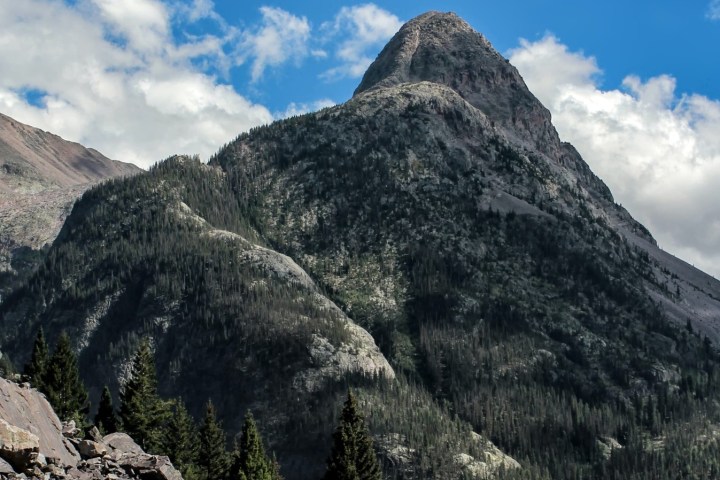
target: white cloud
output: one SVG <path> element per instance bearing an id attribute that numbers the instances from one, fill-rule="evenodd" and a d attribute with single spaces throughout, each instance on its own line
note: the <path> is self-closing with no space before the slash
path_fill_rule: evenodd
<path id="1" fill-rule="evenodd" d="M 283 112 L 276 112 L 274 116 L 277 119 L 281 119 L 301 115 L 319 110 L 336 105 L 336 102 L 328 98 L 324 98 L 310 103 L 301 103 L 291 102 Z"/>
<path id="2" fill-rule="evenodd" d="M 634 216 L 651 230 L 661 247 L 699 266 L 706 271 L 720 278 L 720 217 L 717 207 L 720 203 L 720 118 L 720 102 L 697 94 L 677 95 L 675 78 L 663 75 L 644 80 L 632 75 L 625 78 L 621 89 L 601 89 L 596 80 L 601 72 L 594 58 L 571 52 L 551 34 L 536 42 L 521 41 L 519 48 L 511 51 L 510 60 L 519 70 L 531 90 L 550 110 L 561 138 L 574 144 L 594 171 L 609 185 L 617 201 L 625 205 Z"/>
<path id="3" fill-rule="evenodd" d="M 124 0 L 120 2 L 113 0 L 91 0 L 92 4 L 99 9 L 101 18 L 112 31 L 126 39 L 130 47 L 142 52 L 156 52 L 161 51 L 167 42 L 169 31 L 169 13 L 164 4 L 156 0 Z"/>
<path id="4" fill-rule="evenodd" d="M 192 0 L 191 5 L 181 4 L 176 7 L 179 12 L 185 15 L 190 22 L 194 22 L 205 18 L 209 18 L 224 23 L 224 20 L 215 11 L 214 1 L 210 0 Z"/>
<path id="5" fill-rule="evenodd" d="M 253 82 L 259 81 L 267 67 L 276 67 L 288 61 L 293 61 L 298 63 L 308 55 L 308 46 L 311 28 L 309 22 L 306 17 L 297 17 L 279 8 L 269 7 L 261 7 L 262 23 L 259 28 L 252 31 L 245 32 L 244 37 L 239 46 L 240 50 L 239 57 L 241 63 L 248 58 L 253 58 L 251 76 Z"/>
<path id="6" fill-rule="evenodd" d="M 720 20 L 720 0 L 712 0 L 709 5 L 707 12 L 707 18 L 714 20 Z"/>
<path id="7" fill-rule="evenodd" d="M 272 120 L 272 115 L 264 106 L 254 104 L 191 64 L 190 60 L 204 59 L 210 62 L 226 62 L 223 47 L 229 40 L 210 35 L 178 41 L 170 33 L 175 12 L 156 0 L 83 0 L 72 5 L 52 0 L 24 0 L 20 2 L 0 2 L 0 90 L 0 111 L 22 122 L 45 129 L 95 148 L 111 157 L 147 166 L 174 153 L 198 153 L 205 158 L 243 130 Z M 44 92 L 39 102 L 29 102 L 22 93 L 30 88 Z M 208 9 L 212 2 L 194 1 L 200 15 L 213 15 Z"/>
<path id="8" fill-rule="evenodd" d="M 343 37 L 334 55 L 341 61 L 341 65 L 325 72 L 322 76 L 328 80 L 346 77 L 361 77 L 374 59 L 370 55 L 381 48 L 402 26 L 402 22 L 393 14 L 373 4 L 365 4 L 351 7 L 342 7 L 333 22 L 323 24 L 322 29 L 328 33 L 328 40 Z"/>

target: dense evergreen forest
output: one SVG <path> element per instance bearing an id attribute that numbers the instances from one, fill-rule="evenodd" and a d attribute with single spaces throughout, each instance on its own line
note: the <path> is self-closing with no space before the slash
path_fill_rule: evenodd
<path id="1" fill-rule="evenodd" d="M 232 442 L 232 450 L 228 452 L 228 438 L 218 418 L 212 400 L 208 400 L 200 426 L 191 417 L 181 399 L 162 399 L 157 390 L 157 373 L 149 339 L 143 339 L 134 355 L 129 376 L 120 393 L 121 403 L 119 410 L 115 411 L 109 389 L 104 387 L 93 423 L 88 421 L 88 395 L 80 376 L 75 355 L 69 345 L 69 337 L 63 331 L 51 356 L 42 327 L 36 337 L 29 362 L 25 366 L 22 378 L 44 394 L 60 418 L 86 430 L 97 428 L 101 435 L 122 431 L 128 434 L 147 452 L 158 455 L 167 455 L 186 480 L 282 480 L 280 466 L 275 458 L 266 454 L 261 436 L 251 411 L 246 413 L 241 431 Z M 381 480 L 381 472 L 371 437 L 354 395 L 349 391 L 333 439 L 332 451 L 328 459 L 324 480 L 340 480 L 350 478 L 365 480 Z M 9 375 L 10 370 L 3 370 L 3 375 Z"/>
<path id="2" fill-rule="evenodd" d="M 666 305 L 683 305 L 682 283 L 638 245 L 654 245 L 649 232 L 625 211 L 572 147 L 559 141 L 548 113 L 527 90 L 516 71 L 479 36 L 452 15 L 442 16 L 425 44 L 415 45 L 414 83 L 401 82 L 407 72 L 379 75 L 408 59 L 390 57 L 378 63 L 377 81 L 345 104 L 254 129 L 222 148 L 206 166 L 196 158 L 174 157 L 133 178 L 109 181 L 84 193 L 38 270 L 0 305 L 0 348 L 26 370 L 65 416 L 85 419 L 91 413 L 103 429 L 124 428 L 149 450 L 168 453 L 189 478 L 335 478 L 559 480 L 655 480 L 720 478 L 720 353 L 689 319 L 671 320 Z M 74 395 L 55 395 L 52 377 L 75 370 L 79 372 L 64 379 Z M 461 40 L 445 52 L 438 50 L 451 26 Z M 240 433 L 233 448 L 222 430 Z M 384 53 L 401 52 L 402 35 Z M 56 348 L 51 357 L 43 336 Z M 86 399 L 100 399 L 97 409 Z"/>
<path id="3" fill-rule="evenodd" d="M 579 223 L 588 237 L 596 237 L 601 226 L 563 216 L 550 228 L 528 217 L 488 210 L 480 213 L 487 237 L 502 246 L 494 262 L 486 262 L 482 271 L 498 286 L 484 291 L 484 303 L 474 308 L 483 322 L 443 321 L 461 301 L 455 293 L 465 280 L 432 247 L 419 250 L 403 264 L 414 283 L 404 333 L 416 341 L 415 363 L 399 357 L 395 360 L 398 376 L 393 382 L 349 377 L 329 389 L 335 394 L 306 397 L 308 411 L 289 418 L 281 431 L 268 426 L 269 446 L 278 453 L 287 452 L 290 437 L 325 452 L 345 386 L 350 382 L 358 388 L 387 478 L 462 477 L 453 456 L 463 450 L 482 458 L 484 445 L 470 435 L 471 429 L 485 436 L 520 462 L 523 470 L 497 473 L 501 478 L 628 478 L 647 479 L 712 477 L 717 468 L 718 444 L 715 435 L 718 357 L 714 347 L 694 333 L 691 324 L 680 329 L 664 321 L 660 311 L 636 292 L 631 275 L 647 273 L 646 259 L 626 245 L 625 278 L 613 278 L 608 266 L 583 260 L 582 238 L 573 227 Z M 209 344 L 219 345 L 231 319 L 267 318 L 268 325 L 242 325 L 251 332 L 260 327 L 259 337 L 274 335 L 272 345 L 259 338 L 249 362 L 274 380 L 265 386 L 281 393 L 286 383 L 276 370 L 292 358 L 292 343 L 283 344 L 271 306 L 290 304 L 287 291 L 266 292 L 254 303 L 241 304 L 259 317 L 241 316 L 239 307 L 225 301 L 223 311 L 233 314 L 219 317 L 216 303 L 260 275 L 253 268 L 238 275 L 222 268 L 236 258 L 233 245 L 204 240 L 196 223 L 181 220 L 162 205 L 182 202 L 220 226 L 237 231 L 259 243 L 263 237 L 249 224 L 237 221 L 244 206 L 223 201 L 222 207 L 204 202 L 196 191 L 230 188 L 218 172 L 188 159 L 174 159 L 135 179 L 112 182 L 89 192 L 75 208 L 91 210 L 70 219 L 62 238 L 27 288 L 40 295 L 54 296 L 52 313 L 39 310 L 35 319 L 65 311 L 61 306 L 94 305 L 104 290 L 111 291 L 145 277 L 137 299 L 120 305 L 125 316 L 131 304 L 137 313 L 127 318 L 141 326 L 138 331 L 111 324 L 117 339 L 110 351 L 99 354 L 89 345 L 80 356 L 80 369 L 92 371 L 91 362 L 113 362 L 113 353 L 138 347 L 142 331 L 156 334 L 170 327 L 142 320 L 142 308 L 153 310 L 188 297 L 192 300 L 174 307 L 191 323 L 207 321 L 195 334 L 214 324 Z M 527 278 L 555 294 L 542 310 L 511 283 L 515 261 L 532 272 Z M 53 284 L 53 272 L 72 272 L 92 255 L 107 269 L 100 279 L 94 271 L 62 291 Z M 182 413 L 189 391 L 204 393 L 203 388 L 173 385 L 173 364 L 159 364 L 159 391 L 179 393 L 185 400 L 170 402 L 170 408 Z M 572 332 L 579 320 L 615 342 L 598 348 Z M 160 199 L 139 206 L 137 188 L 156 192 Z M 168 349 L 191 345 L 194 337 L 182 336 L 185 345 L 156 344 L 158 357 Z M 258 411 L 262 420 L 283 401 L 277 397 Z M 387 453 L 398 442 L 406 448 L 404 462 Z M 391 335 L 368 323 L 380 342 Z M 207 396 L 192 414 L 202 419 Z M 333 322 L 326 312 L 310 311 L 310 315 Z M 58 318 L 49 328 L 73 325 Z M 84 238 L 84 250 L 67 238 Z M 330 328 L 330 334 L 343 337 L 343 328 Z M 121 241 L 106 241 L 113 230 Z M 577 311 L 576 301 L 581 300 L 587 312 Z M 311 335 L 301 327 L 292 335 Z M 242 423 L 235 423 L 231 431 L 240 431 Z M 201 278 L 202 282 L 187 282 L 188 277 Z M 576 311 L 573 319 L 562 311 Z M 534 249 L 529 261 L 526 248 Z M 237 392 L 238 399 L 251 392 Z M 25 326 L 35 329 L 37 320 Z"/>
<path id="4" fill-rule="evenodd" d="M 411 469 L 417 476 L 460 475 L 464 469 L 453 459 L 460 451 L 480 457 L 486 445 L 471 435 L 471 428 L 434 401 L 417 382 L 400 376 L 397 380 L 353 374 L 319 378 L 311 390 L 293 388 L 299 375 L 314 368 L 306 353 L 316 334 L 336 345 L 350 338 L 348 330 L 336 313 L 316 301 L 318 293 L 268 275 L 267 266 L 243 260 L 250 243 L 262 245 L 263 239 L 247 224 L 239 202 L 235 203 L 225 176 L 219 170 L 202 165 L 197 159 L 178 157 L 159 164 L 146 175 L 108 182 L 85 193 L 36 275 L 2 304 L 3 339 L 14 338 L 3 350 L 22 362 L 28 357 L 34 334 L 43 325 L 49 341 L 54 344 L 64 330 L 81 347 L 77 362 L 92 398 L 99 398 L 106 383 L 117 402 L 121 388 L 118 374 L 146 335 L 153 338 L 158 370 L 158 391 L 166 398 L 181 397 L 194 419 L 202 417 L 208 397 L 213 398 L 217 412 L 231 432 L 241 430 L 245 411 L 250 408 L 265 429 L 268 444 L 286 470 L 305 479 L 322 473 L 341 400 L 350 385 L 363 401 L 372 433 L 391 449 L 399 445 L 409 453 L 399 458 L 382 457 L 387 474 L 401 478 Z M 89 325 L 76 319 L 103 317 L 103 322 L 87 331 Z"/>
<path id="5" fill-rule="evenodd" d="M 491 137 L 487 143 L 449 151 L 427 120 L 422 124 L 423 107 L 405 109 L 414 115 L 396 126 L 393 115 L 361 116 L 353 112 L 353 100 L 345 108 L 294 119 L 242 135 L 210 161 L 228 170 L 237 196 L 262 236 L 280 250 L 305 261 L 302 265 L 321 281 L 353 318 L 371 331 L 393 366 L 427 389 L 436 401 L 521 462 L 533 476 L 557 478 L 705 478 L 717 469 L 716 423 L 720 356 L 708 339 L 694 332 L 691 322 L 681 326 L 670 322 L 645 291 L 649 287 L 670 296 L 677 294 L 672 286 L 659 281 L 649 255 L 628 243 L 594 212 L 593 202 L 612 202 L 609 192 L 591 175 L 586 185 L 559 185 L 561 194 L 551 197 L 541 185 L 553 177 L 541 162 Z M 535 208 L 533 213 L 502 212 L 481 201 L 495 193 L 498 184 Z M 344 140 L 329 141 L 338 126 L 352 123 L 369 149 L 355 149 Z M 373 288 L 386 282 L 400 309 L 380 308 Z M 435 118 L 457 117 L 434 107 Z M 476 164 L 468 160 L 475 154 L 484 160 Z M 466 120 L 458 129 L 476 128 Z M 318 218 L 308 227 L 305 217 Z"/>

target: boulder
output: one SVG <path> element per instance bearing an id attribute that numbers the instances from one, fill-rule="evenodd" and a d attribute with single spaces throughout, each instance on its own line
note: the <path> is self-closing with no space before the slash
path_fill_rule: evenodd
<path id="1" fill-rule="evenodd" d="M 33 454 L 39 452 L 39 438 L 32 433 L 24 429 L 11 425 L 0 417 L 0 457 L 7 461 L 17 470 L 23 470 L 30 464 Z"/>
<path id="2" fill-rule="evenodd" d="M 62 435 L 68 438 L 72 438 L 77 436 L 80 432 L 80 429 L 76 427 L 76 424 L 74 420 L 70 420 L 70 421 L 62 423 Z"/>
<path id="3" fill-rule="evenodd" d="M 102 442 L 102 438 L 103 438 L 98 428 L 94 426 L 93 427 L 88 430 L 87 430 L 85 439 L 91 440 L 95 442 Z"/>
<path id="4" fill-rule="evenodd" d="M 172 465 L 168 457 L 164 456 L 156 456 L 145 454 L 124 454 L 118 461 L 119 465 L 128 472 L 139 476 L 144 479 L 153 480 L 183 480 L 181 475 Z"/>
<path id="5" fill-rule="evenodd" d="M 105 436 L 102 440 L 102 443 L 111 449 L 124 453 L 146 454 L 145 453 L 142 448 L 127 434 L 121 432 L 117 432 Z"/>
<path id="6" fill-rule="evenodd" d="M 36 465 L 42 468 L 43 467 L 47 466 L 47 460 L 45 456 L 41 453 L 37 452 L 35 452 L 31 454 L 30 458 L 30 462 L 31 464 Z"/>
<path id="7" fill-rule="evenodd" d="M 12 383 L 0 377 L 0 480 L 13 479 L 114 480 L 182 480 L 182 476 L 172 465 L 168 457 L 147 454 L 126 433 L 114 433 L 101 437 L 100 432 L 94 428 L 86 432 L 86 439 L 81 440 L 77 436 L 80 431 L 73 422 L 62 424 L 44 397 L 32 388 Z"/>
<path id="8" fill-rule="evenodd" d="M 104 456 L 108 453 L 108 448 L 104 444 L 100 443 L 90 440 L 82 440 L 78 446 L 78 450 L 82 458 L 91 459 Z"/>
<path id="9" fill-rule="evenodd" d="M 0 377 L 0 419 L 8 425 L 30 433 L 38 443 L 37 448 L 33 450 L 43 454 L 47 461 L 57 465 L 72 466 L 76 464 L 79 459 L 78 452 L 64 441 L 61 422 L 44 396 L 34 389 L 21 386 Z M 27 441 L 33 437 L 26 437 Z"/>
<path id="10" fill-rule="evenodd" d="M 10 474 L 15 473 L 15 472 L 12 466 L 7 462 L 4 459 L 0 458 L 0 479 L 2 475 L 6 475 Z"/>

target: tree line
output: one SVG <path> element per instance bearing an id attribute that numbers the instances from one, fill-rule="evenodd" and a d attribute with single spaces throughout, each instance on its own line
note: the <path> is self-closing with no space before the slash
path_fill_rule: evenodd
<path id="1" fill-rule="evenodd" d="M 227 437 L 212 400 L 208 400 L 202 422 L 198 426 L 180 398 L 164 399 L 158 394 L 155 362 L 150 343 L 146 338 L 142 340 L 134 355 L 129 375 L 120 392 L 120 408 L 114 408 L 111 391 L 107 386 L 103 388 L 93 422 L 88 421 L 90 406 L 88 393 L 80 377 L 77 361 L 68 334 L 62 331 L 52 355 L 41 327 L 35 339 L 30 360 L 25 366 L 23 375 L 36 388 L 44 394 L 62 421 L 74 421 L 81 429 L 96 426 L 103 435 L 123 430 L 148 453 L 167 455 L 186 480 L 282 480 L 279 463 L 275 457 L 267 454 L 257 425 L 251 412 L 247 412 L 240 434 L 234 440 L 231 451 L 227 447 Z M 353 394 L 349 391 L 333 439 L 332 448 L 323 480 L 380 480 L 382 476 L 371 435 Z"/>

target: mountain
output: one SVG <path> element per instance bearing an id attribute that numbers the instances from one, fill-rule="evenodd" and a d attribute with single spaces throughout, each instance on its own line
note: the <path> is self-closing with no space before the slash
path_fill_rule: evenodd
<path id="1" fill-rule="evenodd" d="M 211 396 L 230 431 L 238 430 L 244 410 L 252 408 L 288 479 L 319 477 L 340 398 L 348 384 L 359 392 L 388 478 L 460 478 L 491 474 L 501 478 L 708 478 L 720 471 L 718 442 L 720 359 L 717 351 L 720 283 L 659 249 L 649 232 L 622 208 L 573 147 L 559 139 L 548 112 L 526 87 L 519 73 L 478 33 L 454 14 L 429 12 L 405 24 L 369 68 L 353 97 L 344 104 L 254 129 L 223 147 L 206 165 L 184 156 L 170 158 L 142 176 L 105 183 L 83 194 L 36 274 L 0 306 L 0 345 L 19 365 L 28 357 L 32 338 L 41 324 L 51 339 L 65 328 L 76 343 L 84 376 L 95 392 L 107 381 L 116 392 L 140 336 L 152 338 L 164 395 L 182 396 L 196 415 Z"/>
<path id="2" fill-rule="evenodd" d="M 66 141 L 55 135 L 23 124 L 0 113 L 0 232 L 0 298 L 32 270 L 41 255 L 40 250 L 53 241 L 76 199 L 90 186 L 108 178 L 130 175 L 140 172 L 139 168 L 131 164 L 110 160 L 95 150 L 86 148 L 77 143 Z"/>

